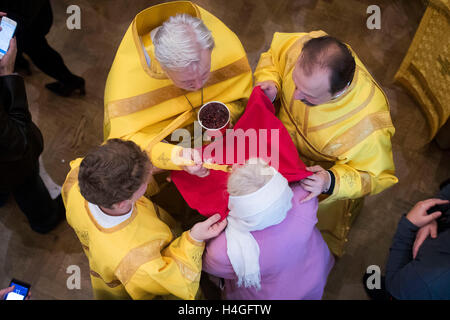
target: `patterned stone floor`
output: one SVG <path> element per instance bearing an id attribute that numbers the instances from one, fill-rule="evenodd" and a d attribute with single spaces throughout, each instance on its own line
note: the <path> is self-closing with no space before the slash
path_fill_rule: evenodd
<path id="1" fill-rule="evenodd" d="M 346 253 L 336 264 L 330 276 L 323 299 L 367 299 L 361 284 L 361 278 L 368 265 L 377 265 L 384 269 L 391 240 L 399 218 L 418 201 L 435 195 L 440 182 L 450 175 L 450 152 L 440 150 L 434 142 L 427 143 L 428 127 L 418 105 L 410 98 L 405 90 L 393 82 L 393 77 L 409 46 L 424 10 L 420 0 L 347 0 L 343 1 L 323 0 L 226 0 L 200 0 L 195 2 L 220 18 L 239 36 L 247 52 L 251 66 L 255 68 L 260 53 L 268 49 L 274 32 L 297 32 L 321 29 L 350 44 L 386 92 L 390 102 L 392 116 L 396 131 L 393 141 L 394 157 L 399 183 L 387 191 L 367 199 L 363 211 L 351 231 Z M 62 184 L 69 168 L 69 161 L 84 154 L 92 147 L 100 143 L 102 138 L 103 104 L 104 85 L 118 45 L 131 20 L 141 10 L 160 1 L 142 0 L 77 0 L 81 10 L 81 30 L 68 30 L 66 26 L 66 8 L 73 3 L 68 0 L 53 0 L 54 25 L 47 38 L 50 44 L 62 54 L 69 68 L 87 80 L 87 93 L 85 97 L 60 98 L 45 90 L 44 84 L 53 80 L 34 67 L 32 75 L 25 78 L 28 98 L 34 121 L 44 134 L 45 144 L 42 162 L 47 173 L 58 184 Z M 92 299 L 87 260 L 74 233 L 65 222 L 49 234 L 42 236 L 31 231 L 23 215 L 12 199 L 0 211 L 0 287 L 6 287 L 12 277 L 31 283 L 33 299 Z M 381 30 L 368 30 L 366 26 L 367 7 L 373 4 L 381 6 Z M 81 271 L 81 289 L 68 290 L 66 283 L 69 276 L 66 272 L 70 265 L 79 266 Z"/>

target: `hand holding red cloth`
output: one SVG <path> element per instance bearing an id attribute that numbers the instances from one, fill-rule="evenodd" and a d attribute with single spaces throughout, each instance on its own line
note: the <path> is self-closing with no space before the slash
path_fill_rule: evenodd
<path id="1" fill-rule="evenodd" d="M 214 163 L 231 165 L 236 164 L 242 164 L 250 158 L 258 157 L 263 159 L 276 169 L 290 182 L 298 181 L 311 175 L 299 157 L 295 146 L 288 132 L 282 123 L 275 115 L 275 108 L 269 99 L 258 86 L 253 90 L 244 113 L 231 131 L 229 129 L 223 139 L 217 139 L 209 145 L 204 146 L 198 151 L 202 153 L 203 161 L 213 161 Z M 172 171 L 171 176 L 172 180 L 190 207 L 196 210 L 201 214 L 208 217 L 218 213 L 224 218 L 228 215 L 228 203 L 227 180 L 230 173 L 216 170 L 210 170 L 210 174 L 203 178 L 192 175 L 184 171 Z M 239 144 L 238 139 L 246 142 Z M 242 136 L 247 133 L 246 137 Z"/>

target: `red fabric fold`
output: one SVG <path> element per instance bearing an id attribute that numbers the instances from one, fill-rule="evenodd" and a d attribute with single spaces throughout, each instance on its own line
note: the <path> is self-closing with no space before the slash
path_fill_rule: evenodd
<path id="1" fill-rule="evenodd" d="M 199 151 L 202 155 L 203 161 L 213 161 L 214 163 L 231 165 L 236 164 L 243 164 L 250 158 L 260 157 L 278 170 L 289 182 L 297 181 L 311 175 L 299 157 L 295 146 L 288 132 L 282 123 L 275 115 L 275 108 L 269 99 L 259 87 L 255 87 L 250 97 L 244 113 L 232 129 L 228 129 L 225 137 L 214 140 L 211 144 L 203 146 Z M 228 215 L 228 202 L 227 181 L 229 174 L 222 171 L 210 170 L 208 177 L 200 178 L 183 171 L 172 171 L 171 176 L 172 180 L 190 207 L 196 210 L 201 214 L 208 217 L 218 213 L 224 218 Z"/>

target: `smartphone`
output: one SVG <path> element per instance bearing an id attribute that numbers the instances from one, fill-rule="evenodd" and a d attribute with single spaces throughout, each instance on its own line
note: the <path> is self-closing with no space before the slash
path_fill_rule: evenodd
<path id="1" fill-rule="evenodd" d="M 27 296 L 29 292 L 31 286 L 28 284 L 24 282 L 14 279 L 12 279 L 10 283 L 9 287 L 14 286 L 15 286 L 14 291 L 8 293 L 4 299 L 5 300 L 24 300 Z"/>
<path id="2" fill-rule="evenodd" d="M 8 50 L 10 42 L 10 41 L 14 35 L 16 29 L 17 23 L 17 22 L 13 20 L 6 17 L 1 18 L 1 23 L 0 25 L 2 29 L 0 32 L 0 59 L 5 55 Z"/>

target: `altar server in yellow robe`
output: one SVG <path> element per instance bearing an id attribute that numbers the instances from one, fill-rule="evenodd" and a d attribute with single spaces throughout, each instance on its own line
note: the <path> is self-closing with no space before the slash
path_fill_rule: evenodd
<path id="1" fill-rule="evenodd" d="M 153 6 L 139 13 L 129 27 L 119 47 L 107 80 L 105 93 L 104 139 L 120 138 L 134 141 L 148 153 L 153 164 L 158 168 L 174 170 L 184 169 L 192 174 L 202 176 L 208 173 L 201 165 L 191 167 L 179 165 L 178 161 L 173 161 L 172 156 L 180 153 L 182 147 L 166 143 L 170 134 L 177 128 L 189 128 L 192 134 L 193 123 L 197 118 L 197 112 L 200 106 L 209 101 L 221 101 L 230 108 L 232 122 L 236 122 L 243 111 L 252 89 L 252 72 L 242 45 L 236 35 L 216 17 L 200 7 L 188 1 L 176 1 Z M 187 160 L 193 160 L 190 152 Z"/>
<path id="2" fill-rule="evenodd" d="M 203 241 L 218 235 L 226 225 L 226 220 L 216 223 L 221 218 L 218 214 L 202 222 L 197 223 L 189 230 L 176 237 L 177 229 L 173 219 L 162 209 L 155 205 L 143 196 L 150 176 L 152 167 L 146 153 L 133 142 L 113 138 L 92 151 L 83 159 L 77 159 L 71 162 L 71 169 L 63 186 L 62 195 L 66 207 L 67 221 L 75 231 L 89 260 L 90 273 L 95 299 L 145 299 L 177 297 L 183 299 L 194 299 L 198 291 L 203 251 L 205 246 Z"/>
<path id="3" fill-rule="evenodd" d="M 311 193 L 309 197 L 319 196 L 318 227 L 334 255 L 341 256 L 344 252 L 344 247 L 352 223 L 362 207 L 363 197 L 370 194 L 376 194 L 394 185 L 398 180 L 394 175 L 394 167 L 391 144 L 391 138 L 395 131 L 391 120 L 387 98 L 382 90 L 350 47 L 320 30 L 308 33 L 275 33 L 269 50 L 262 54 L 254 74 L 256 85 L 260 85 L 268 97 L 274 100 L 279 99 L 280 106 L 279 117 L 290 133 L 302 159 L 315 174 L 302 181 L 303 188 Z"/>

